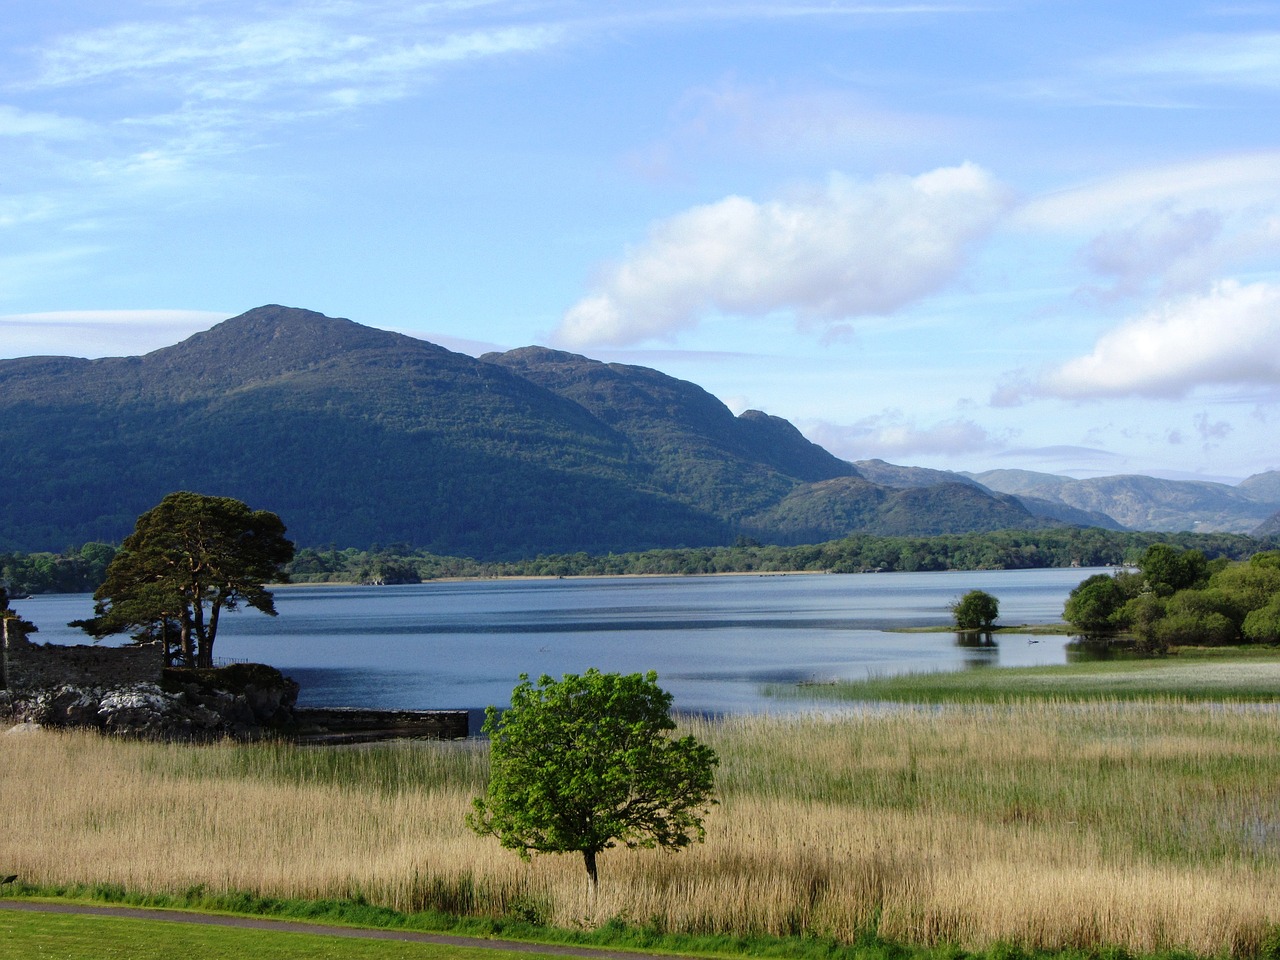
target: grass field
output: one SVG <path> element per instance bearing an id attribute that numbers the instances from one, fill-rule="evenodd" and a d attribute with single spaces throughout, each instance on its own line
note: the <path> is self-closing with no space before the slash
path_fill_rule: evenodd
<path id="1" fill-rule="evenodd" d="M 710 813 L 707 844 L 680 853 L 611 851 L 601 855 L 601 894 L 590 900 L 580 858 L 543 856 L 528 864 L 464 828 L 462 816 L 486 782 L 487 752 L 476 744 L 399 744 L 360 749 L 133 743 L 80 734 L 44 732 L 0 737 L 0 799 L 7 829 L 0 833 L 0 870 L 35 885 L 107 884 L 138 893 L 229 892 L 307 899 L 346 898 L 401 910 L 515 918 L 586 930 L 618 919 L 654 930 L 692 933 L 832 937 L 847 943 L 868 932 L 898 943 L 1095 949 L 1111 944 L 1140 954 L 1180 948 L 1204 956 L 1256 956 L 1280 917 L 1280 713 L 1275 709 L 1188 701 L 1046 700 L 878 711 L 833 718 L 744 718 L 690 727 L 720 752 L 719 805 Z"/>
<path id="2" fill-rule="evenodd" d="M 1096 700 L 1141 699 L 1167 697 L 1195 701 L 1280 701 L 1280 652 L 1272 649 L 1207 648 L 1203 650 L 1185 650 L 1168 657 L 1077 662 L 1056 666 L 970 669 L 965 671 L 906 674 L 802 687 L 774 687 L 773 694 L 783 699 L 800 698 L 818 701 L 884 701 L 926 703 L 995 702 L 1026 698 L 1051 698 Z"/>
<path id="3" fill-rule="evenodd" d="M 191 957 L 203 960 L 243 960 L 250 957 L 268 957 L 272 960 L 514 960 L 527 954 L 484 948 L 462 948 L 388 941 L 372 941 L 297 933 L 233 929 L 110 917 L 18 913 L 0 910 L 0 960 L 32 960 L 36 958 L 57 958 L 61 960 L 172 960 L 176 957 Z"/>

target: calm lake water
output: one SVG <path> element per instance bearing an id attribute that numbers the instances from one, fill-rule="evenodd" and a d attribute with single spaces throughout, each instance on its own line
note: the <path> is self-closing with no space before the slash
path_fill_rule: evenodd
<path id="1" fill-rule="evenodd" d="M 655 670 L 680 711 L 720 713 L 791 711 L 813 706 L 770 696 L 771 685 L 910 672 L 1064 663 L 1068 638 L 1004 634 L 991 646 L 964 646 L 954 632 L 899 633 L 898 628 L 949 623 L 948 604 L 970 589 L 984 589 L 999 599 L 1001 624 L 1059 622 L 1067 593 L 1096 569 L 1022 571 L 478 581 L 380 587 L 302 586 L 275 589 L 278 618 L 244 611 L 223 618 L 215 652 L 219 657 L 271 663 L 301 683 L 300 705 L 432 709 L 506 705 L 518 675 L 580 673 L 589 667 L 624 672 Z M 89 595 L 60 595 L 14 602 L 17 610 L 41 629 L 35 640 L 82 644 L 87 638 L 64 624 L 93 613 Z"/>

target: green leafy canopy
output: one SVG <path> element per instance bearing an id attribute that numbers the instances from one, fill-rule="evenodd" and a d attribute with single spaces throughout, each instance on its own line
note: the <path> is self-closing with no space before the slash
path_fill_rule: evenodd
<path id="1" fill-rule="evenodd" d="M 957 628 L 961 630 L 991 630 L 998 616 L 998 599 L 982 590 L 971 590 L 949 606 Z"/>
<path id="2" fill-rule="evenodd" d="M 543 675 L 535 686 L 525 674 L 513 692 L 509 710 L 488 709 L 483 729 L 491 737 L 491 777 L 486 797 L 476 798 L 466 822 L 477 832 L 496 836 L 501 844 L 528 859 L 532 852 L 581 852 L 593 889 L 596 883 L 595 855 L 615 846 L 679 849 L 706 838 L 702 819 L 712 800 L 713 770 L 719 761 L 714 751 L 691 736 L 672 738 L 671 695 L 657 686 L 657 673 L 607 674 L 592 668 L 582 675 L 566 674 L 559 680 Z"/>
<path id="3" fill-rule="evenodd" d="M 169 658 L 171 641 L 176 633 L 183 661 L 190 665 L 213 666 L 212 653 L 222 610 L 235 610 L 242 603 L 269 615 L 276 615 L 272 596 L 263 583 L 287 579 L 283 567 L 293 558 L 294 545 L 284 537 L 285 526 L 278 516 L 266 510 L 253 511 L 240 500 L 181 491 L 167 495 L 159 504 L 139 517 L 134 529 L 106 569 L 104 581 L 95 593 L 95 618 L 71 623 L 98 637 L 135 629 L 139 642 L 163 641 Z"/>

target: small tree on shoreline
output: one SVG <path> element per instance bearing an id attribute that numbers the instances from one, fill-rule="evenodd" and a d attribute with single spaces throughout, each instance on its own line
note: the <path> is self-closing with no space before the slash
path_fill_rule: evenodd
<path id="1" fill-rule="evenodd" d="M 971 590 L 954 602 L 949 607 L 954 619 L 957 629 L 964 631 L 991 631 L 998 616 L 998 600 L 990 594 L 980 590 Z"/>

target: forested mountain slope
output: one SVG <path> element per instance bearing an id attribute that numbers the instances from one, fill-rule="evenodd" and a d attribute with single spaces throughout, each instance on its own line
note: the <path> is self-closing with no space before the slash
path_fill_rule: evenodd
<path id="1" fill-rule="evenodd" d="M 138 358 L 82 360 L 40 358 L 0 361 L 0 444 L 20 455 L 21 482 L 0 487 L 0 543 L 11 549 L 53 549 L 77 542 L 120 539 L 138 515 L 172 490 L 185 489 L 236 497 L 281 514 L 298 542 L 351 544 L 402 541 L 451 553 L 508 554 L 557 549 L 608 549 L 624 543 L 667 545 L 723 540 L 728 534 L 722 519 L 663 494 L 646 476 L 630 443 L 581 407 L 499 367 L 415 339 L 300 310 L 272 306 L 253 310 L 179 344 Z"/>
<path id="2" fill-rule="evenodd" d="M 90 541 L 119 541 L 137 517 L 175 489 L 230 496 L 281 514 L 298 544 L 366 547 L 397 542 L 443 554 L 499 559 L 578 551 L 602 552 L 732 543 L 738 537 L 790 543 L 863 531 L 914 534 L 1039 526 L 1088 516 L 1034 508 L 953 475 L 868 461 L 887 483 L 809 442 L 788 421 L 753 410 L 737 416 L 702 388 L 644 367 L 605 363 L 536 346 L 475 359 L 420 340 L 295 308 L 272 305 L 252 310 L 173 346 L 139 357 L 99 359 L 47 358 L 0 359 L 0 447 L 9 453 L 7 482 L 0 484 L 0 550 L 58 550 Z"/>

